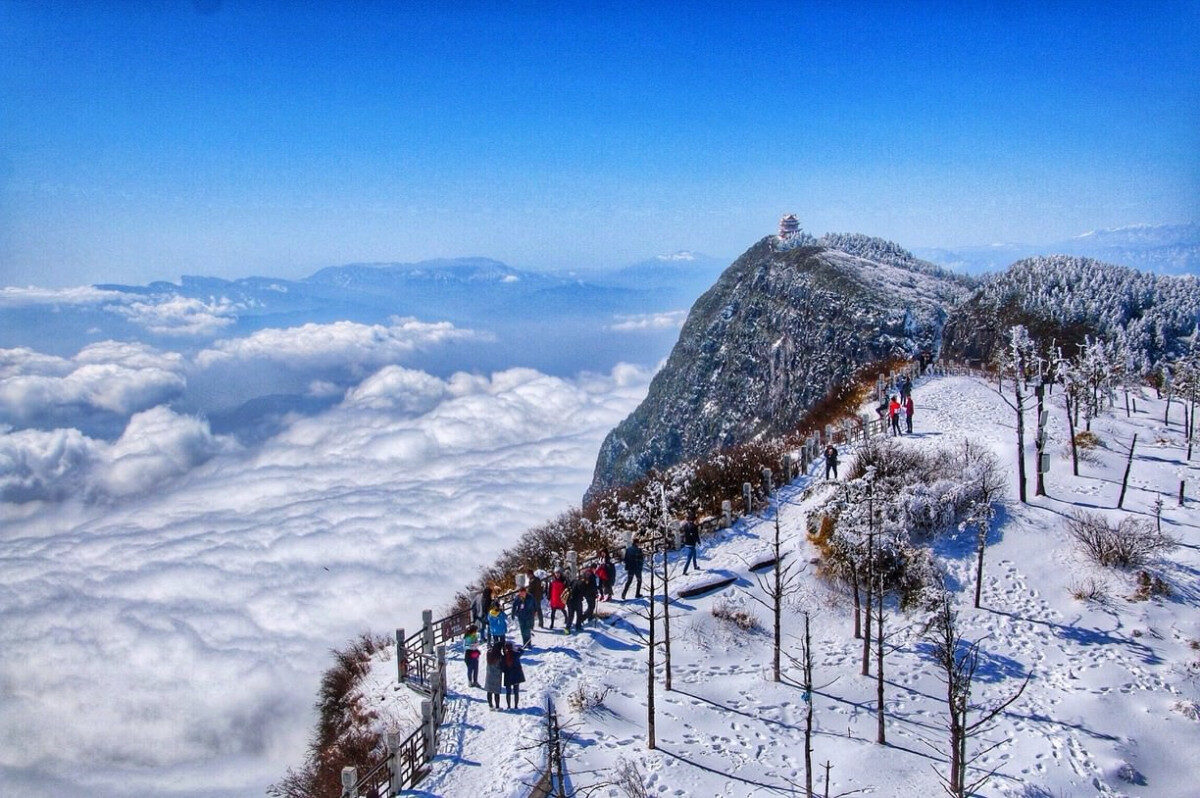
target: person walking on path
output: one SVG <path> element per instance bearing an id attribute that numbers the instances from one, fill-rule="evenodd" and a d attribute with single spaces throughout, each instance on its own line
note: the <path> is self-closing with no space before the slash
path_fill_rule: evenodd
<path id="1" fill-rule="evenodd" d="M 486 656 L 486 671 L 484 687 L 488 698 L 489 710 L 495 711 L 499 709 L 500 696 L 503 674 L 502 668 L 503 648 L 498 642 L 489 647 Z"/>
<path id="2" fill-rule="evenodd" d="M 583 584 L 583 598 L 586 605 L 583 616 L 583 620 L 589 622 L 593 620 L 595 616 L 595 611 L 598 595 L 598 580 L 593 566 L 588 565 L 584 570 L 581 576 Z"/>
<path id="3" fill-rule="evenodd" d="M 556 568 L 549 584 L 550 630 L 554 630 L 556 614 L 561 611 L 565 622 L 567 618 L 566 599 L 567 586 L 563 577 L 561 569 Z"/>
<path id="4" fill-rule="evenodd" d="M 696 519 L 696 511 L 690 511 L 686 521 L 681 525 L 682 541 L 686 554 L 683 574 L 688 574 L 689 565 L 694 566 L 697 571 L 701 570 L 698 565 L 697 554 L 699 543 L 699 529 Z"/>
<path id="5" fill-rule="evenodd" d="M 566 593 L 566 634 L 572 634 L 574 630 L 581 629 L 583 620 L 585 595 L 587 588 L 587 584 L 583 571 L 578 576 L 568 587 Z"/>
<path id="6" fill-rule="evenodd" d="M 535 603 L 535 617 L 539 628 L 544 628 L 544 621 L 542 604 L 545 593 L 545 581 L 548 576 L 545 571 L 540 569 L 528 572 L 528 579 L 527 581 L 529 592 Z"/>
<path id="7" fill-rule="evenodd" d="M 478 687 L 478 676 L 480 653 L 478 631 L 476 625 L 472 624 L 467 627 L 463 637 L 464 649 L 464 656 L 469 686 Z"/>
<path id="8" fill-rule="evenodd" d="M 900 421 L 900 415 L 901 405 L 898 396 L 893 396 L 889 406 L 889 415 L 891 427 L 891 436 L 901 436 Z"/>
<path id="9" fill-rule="evenodd" d="M 602 559 L 597 569 L 597 575 L 599 583 L 599 590 L 600 600 L 605 601 L 611 601 L 615 579 L 615 565 L 612 560 L 611 554 L 606 548 L 602 553 Z"/>
<path id="10" fill-rule="evenodd" d="M 906 429 L 908 434 L 913 434 L 913 416 L 915 405 L 911 394 L 905 399 L 905 413 Z"/>
<path id="11" fill-rule="evenodd" d="M 488 614 L 488 627 L 490 638 L 493 642 L 504 643 L 507 635 L 508 625 L 507 620 L 498 601 L 494 601 L 491 609 Z"/>
<path id="12" fill-rule="evenodd" d="M 644 564 L 644 556 L 635 537 L 631 541 L 623 556 L 623 563 L 627 574 L 622 595 L 622 600 L 626 600 L 628 591 L 632 582 L 636 579 L 636 598 L 640 599 L 642 595 L 642 572 Z"/>
<path id="13" fill-rule="evenodd" d="M 838 450 L 830 443 L 824 451 L 824 455 L 826 467 L 825 472 L 825 479 L 829 480 L 831 471 L 834 479 L 838 479 Z"/>
<path id="14" fill-rule="evenodd" d="M 536 613 L 537 604 L 528 589 L 523 587 L 519 589 L 516 597 L 514 598 L 511 613 L 512 618 L 517 621 L 520 631 L 522 642 L 522 646 L 528 648 L 532 640 L 532 631 Z"/>
<path id="15" fill-rule="evenodd" d="M 488 613 L 492 603 L 492 591 L 491 587 L 485 586 L 482 590 L 476 597 L 472 605 L 474 620 L 481 633 L 482 638 L 485 642 L 489 639 L 488 622 Z"/>
<path id="16" fill-rule="evenodd" d="M 519 709 L 520 684 L 526 681 L 520 659 L 522 650 L 509 642 L 505 646 L 501 664 L 506 704 L 511 709 Z"/>
<path id="17" fill-rule="evenodd" d="M 910 376 L 904 375 L 899 381 L 898 386 L 902 402 L 906 400 L 911 395 L 912 387 L 912 382 Z"/>

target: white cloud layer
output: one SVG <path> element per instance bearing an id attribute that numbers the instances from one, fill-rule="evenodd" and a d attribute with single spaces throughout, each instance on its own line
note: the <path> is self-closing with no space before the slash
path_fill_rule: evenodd
<path id="1" fill-rule="evenodd" d="M 411 317 L 394 318 L 388 326 L 342 321 L 325 324 L 310 323 L 287 329 L 273 328 L 261 330 L 245 337 L 217 341 L 196 356 L 197 365 L 204 368 L 231 361 L 263 361 L 299 368 L 330 368 L 350 362 L 365 367 L 378 367 L 401 358 L 417 350 L 455 341 L 468 340 L 481 337 L 479 333 L 459 328 L 448 322 L 423 322 Z"/>
<path id="2" fill-rule="evenodd" d="M 207 303 L 197 299 L 175 295 L 150 298 L 145 301 L 133 301 L 124 306 L 116 306 L 113 310 L 133 322 L 156 334 L 179 336 L 210 336 L 235 323 L 237 311 L 244 309 L 224 297 Z"/>
<path id="3" fill-rule="evenodd" d="M 88 486 L 110 498 L 100 501 L 0 507 L 0 722 L 0 788 L 34 776 L 51 795 L 257 794 L 303 756 L 319 674 L 328 663 L 327 649 L 366 628 L 415 627 L 421 609 L 443 607 L 460 585 L 524 529 L 576 503 L 588 483 L 600 440 L 644 395 L 650 374 L 630 367 L 567 381 L 520 368 L 485 377 L 459 374 L 445 380 L 390 364 L 363 381 L 323 415 L 299 420 L 254 451 L 231 450 L 200 422 L 157 408 L 134 416 L 121 438 L 107 446 L 72 431 L 10 433 L 0 438 L 0 461 L 5 489 L 74 495 Z M 394 353 L 412 338 L 401 332 L 346 330 L 333 324 L 324 347 L 311 340 L 295 354 L 353 350 L 359 357 L 376 345 Z M 214 350 L 230 357 L 265 352 L 270 343 L 260 336 L 256 343 Z M 406 328 L 423 339 L 450 331 Z"/>
<path id="4" fill-rule="evenodd" d="M 682 327 L 686 319 L 687 310 L 677 310 L 657 313 L 630 315 L 620 315 L 616 316 L 617 321 L 609 326 L 610 330 L 622 332 L 633 332 L 653 330 L 676 329 Z"/>
<path id="5" fill-rule="evenodd" d="M 118 291 L 100 289 L 90 286 L 82 286 L 63 288 L 44 288 L 32 286 L 26 287 L 5 286 L 0 288 L 0 307 L 27 307 L 41 305 L 101 305 L 116 302 L 124 302 L 129 295 Z"/>
<path id="6" fill-rule="evenodd" d="M 230 441 L 212 435 L 206 422 L 174 413 L 165 407 L 159 406 L 133 415 L 122 435 L 112 444 L 91 439 L 74 429 L 34 430 L 0 433 L 0 502 L 57 501 L 72 498 L 94 500 L 133 495 L 161 487 L 165 481 L 188 472 L 221 451 L 231 451 L 234 447 Z"/>
<path id="7" fill-rule="evenodd" d="M 0 422 L 20 426 L 34 425 L 63 411 L 90 409 L 126 416 L 180 398 L 193 386 L 207 397 L 225 401 L 227 407 L 264 393 L 293 391 L 318 396 L 339 395 L 349 383 L 419 351 L 463 340 L 485 340 L 489 336 L 445 322 L 428 323 L 409 318 L 393 318 L 389 325 L 368 325 L 344 321 L 260 330 L 248 336 L 219 340 L 193 357 L 136 342 L 104 341 L 89 345 L 70 358 L 47 355 L 25 347 L 0 350 Z M 182 314 L 180 324 L 201 324 L 199 316 Z M 205 407 L 203 398 L 193 404 Z M 179 299 L 180 307 L 191 301 Z"/>

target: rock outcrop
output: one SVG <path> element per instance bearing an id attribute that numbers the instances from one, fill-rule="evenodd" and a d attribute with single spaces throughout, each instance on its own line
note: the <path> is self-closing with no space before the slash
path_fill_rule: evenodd
<path id="1" fill-rule="evenodd" d="M 694 305 L 664 368 L 653 380 L 646 400 L 603 441 L 589 494 L 633 481 L 653 469 L 793 428 L 807 410 L 865 365 L 890 356 L 910 356 L 925 348 L 937 348 L 947 308 L 967 292 L 965 280 L 915 258 L 894 244 L 862 236 L 836 236 L 782 244 L 777 236 L 762 239 L 734 262 Z"/>

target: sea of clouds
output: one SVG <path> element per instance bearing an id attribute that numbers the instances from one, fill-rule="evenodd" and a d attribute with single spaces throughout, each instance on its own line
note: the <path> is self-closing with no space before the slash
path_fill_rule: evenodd
<path id="1" fill-rule="evenodd" d="M 329 650 L 363 631 L 416 627 L 422 608 L 437 609 L 521 531 L 570 507 L 586 488 L 601 438 L 646 395 L 650 371 L 627 365 L 566 380 L 523 368 L 440 377 L 403 365 L 407 356 L 487 334 L 406 317 L 381 325 L 339 322 L 270 329 L 174 352 L 137 342 L 98 341 L 70 356 L 46 355 L 34 345 L 0 351 L 0 742 L 0 793 L 47 795 L 254 795 L 302 760 L 313 719 L 312 702 Z M 237 402 L 280 380 L 329 402 L 319 413 L 289 414 L 267 439 L 255 443 L 213 432 L 202 411 L 207 402 Z M 163 329 L 221 330 L 230 308 L 223 304 L 150 308 L 127 302 L 128 313 Z M 120 434 L 95 438 L 62 421 L 92 413 L 114 419 Z M 78 291 L 78 301 L 105 300 L 103 292 Z M 27 288 L 19 301 L 39 301 Z"/>

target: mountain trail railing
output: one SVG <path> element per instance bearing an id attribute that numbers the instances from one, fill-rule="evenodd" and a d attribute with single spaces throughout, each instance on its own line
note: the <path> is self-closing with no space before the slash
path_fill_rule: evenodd
<path id="1" fill-rule="evenodd" d="M 413 661 L 413 671 L 420 671 L 429 698 L 421 702 L 422 718 L 420 725 L 404 738 L 397 731 L 386 734 L 387 756 L 360 778 L 356 768 L 348 767 L 342 769 L 342 798 L 389 798 L 415 786 L 430 772 L 429 764 L 436 755 L 441 726 L 444 720 L 447 689 L 445 647 L 439 644 L 432 657 L 421 654 Z"/>

